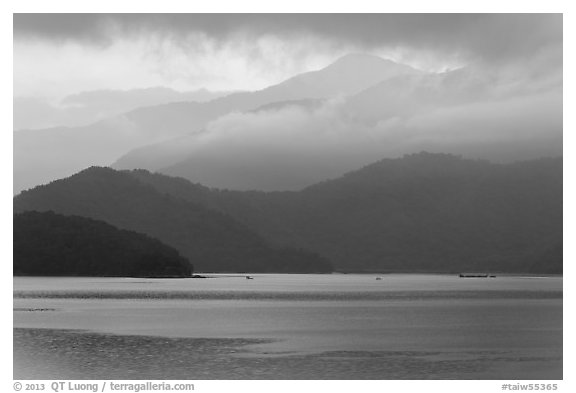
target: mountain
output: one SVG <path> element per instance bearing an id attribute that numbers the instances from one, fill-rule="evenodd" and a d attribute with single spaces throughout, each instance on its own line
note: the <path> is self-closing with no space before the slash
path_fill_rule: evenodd
<path id="1" fill-rule="evenodd" d="M 191 126 L 189 131 L 198 131 L 210 121 L 234 112 L 257 111 L 275 109 L 295 104 L 312 106 L 316 105 L 313 101 L 337 96 L 355 94 L 379 82 L 402 75 L 419 75 L 423 73 L 410 67 L 374 56 L 357 54 L 345 56 L 323 69 L 298 75 L 279 84 L 254 92 L 246 92 L 229 95 L 199 106 L 179 109 L 180 113 L 185 113 Z M 196 137 L 204 135 L 204 132 L 193 132 L 187 135 L 154 145 L 136 149 L 121 157 L 112 166 L 117 169 L 131 169 L 138 168 L 156 170 L 173 164 L 185 156 L 196 143 Z M 156 108 L 155 112 L 147 111 L 152 122 L 171 117 L 162 114 L 173 109 L 174 104 Z M 268 106 L 275 103 L 280 104 Z"/>
<path id="2" fill-rule="evenodd" d="M 272 102 L 303 99 L 315 99 L 332 97 L 340 95 L 352 95 L 385 80 L 403 75 L 421 75 L 425 73 L 414 68 L 375 56 L 363 54 L 348 54 L 321 70 L 309 72 L 298 75 L 283 82 L 253 94 L 257 94 L 268 97 L 267 102 Z M 265 103 L 261 102 L 259 106 Z"/>
<path id="3" fill-rule="evenodd" d="M 14 149 L 13 164 L 14 181 L 13 188 L 15 194 L 23 190 L 60 178 L 72 175 L 79 170 L 94 165 L 103 165 L 113 160 L 123 152 L 143 142 L 142 138 L 130 123 L 116 119 L 118 121 L 103 121 L 89 126 L 76 128 L 60 127 L 42 130 L 22 130 L 14 133 L 13 142 Z"/>
<path id="4" fill-rule="evenodd" d="M 381 82 L 373 85 L 353 96 L 347 102 L 345 108 L 347 115 L 373 124 L 394 117 L 405 117 L 416 114 L 420 114 L 428 110 L 455 105 L 463 105 L 467 103 L 484 100 L 490 96 L 490 90 L 494 88 L 494 82 L 488 75 L 476 73 L 468 67 L 452 71 L 436 74 L 402 75 Z"/>
<path id="5" fill-rule="evenodd" d="M 211 189 L 185 180 L 139 170 L 127 172 L 161 192 L 229 214 L 274 244 L 309 249 L 329 258 L 338 271 L 447 272 L 472 271 L 550 273 L 562 273 L 562 158 L 551 158 L 506 164 L 464 159 L 458 156 L 423 152 L 396 159 L 385 159 L 335 179 L 319 183 L 298 192 L 244 192 Z"/>
<path id="6" fill-rule="evenodd" d="M 120 169 L 147 169 L 221 189 L 274 191 L 291 190 L 296 191 L 328 178 L 332 178 L 384 157 L 395 157 L 424 150 L 433 152 L 459 154 L 472 158 L 487 159 L 496 162 L 512 162 L 562 154 L 562 86 L 555 84 L 534 90 L 527 89 L 524 84 L 502 76 L 496 71 L 467 67 L 447 72 L 435 74 L 407 72 L 388 77 L 358 92 L 334 98 L 279 101 L 239 113 L 228 114 L 209 123 L 202 132 L 189 134 L 134 150 L 117 161 L 113 166 Z M 321 71 L 322 78 L 313 73 L 301 75 L 275 87 L 307 86 L 302 80 L 313 79 L 318 82 L 340 73 L 331 70 L 349 69 L 363 69 L 353 57 L 344 59 Z"/>
<path id="7" fill-rule="evenodd" d="M 14 193 L 57 179 L 71 175 L 84 168 L 91 166 L 107 166 L 123 154 L 132 149 L 176 137 L 188 131 L 189 127 L 187 111 L 193 107 L 201 107 L 202 104 L 195 102 L 180 102 L 167 106 L 159 113 L 154 112 L 157 107 L 141 108 L 85 126 L 75 127 L 58 127 L 34 130 L 19 130 L 14 133 Z M 203 115 L 198 118 L 204 119 Z"/>
<path id="8" fill-rule="evenodd" d="M 139 232 L 155 238 L 176 249 L 200 271 L 299 272 L 331 272 L 330 263 L 324 258 L 306 251 L 284 247 L 272 248 L 258 235 L 229 216 L 159 191 L 128 174 L 105 168 L 92 167 L 67 178 L 23 192 L 14 198 L 14 212 L 37 211 L 53 211 L 60 214 L 81 216 L 103 221 L 119 228 Z"/>
<path id="9" fill-rule="evenodd" d="M 13 271 L 15 276 L 84 276 L 159 277 L 189 277 L 192 273 L 192 265 L 175 250 L 150 237 L 135 232 L 118 229 L 104 222 L 76 216 L 65 216 L 49 212 L 24 212 L 13 216 Z"/>
<path id="10" fill-rule="evenodd" d="M 416 69 L 373 56 L 361 55 L 349 55 L 321 70 L 298 75 L 283 82 L 259 91 L 235 93 L 206 102 L 175 102 L 137 108 L 84 126 L 74 127 L 56 127 L 31 131 L 18 131 L 14 133 L 14 164 L 15 170 L 14 193 L 33 186 L 70 175 L 88 166 L 108 166 L 115 162 L 114 167 L 119 169 L 136 168 L 158 169 L 158 165 L 173 164 L 174 158 L 182 148 L 183 135 L 200 135 L 207 123 L 230 113 L 249 111 L 274 102 L 328 98 L 337 95 L 353 94 L 388 78 L 406 74 L 420 74 Z M 145 147 L 170 140 L 170 157 L 161 154 L 166 145 L 160 145 L 158 153 Z M 99 100 L 108 93 L 95 93 L 91 95 L 69 98 L 74 102 L 91 102 L 97 95 Z M 91 143 L 97 139 L 98 143 Z"/>
<path id="11" fill-rule="evenodd" d="M 13 99 L 14 109 L 14 130 L 31 129 L 41 129 L 59 127 L 79 127 L 84 126 L 131 111 L 139 107 L 152 106 L 183 101 L 204 102 L 233 93 L 231 92 L 214 92 L 203 89 L 182 92 L 164 87 L 147 88 L 124 90 L 97 90 L 85 91 L 69 95 L 56 102 L 43 98 L 35 97 L 17 97 Z"/>

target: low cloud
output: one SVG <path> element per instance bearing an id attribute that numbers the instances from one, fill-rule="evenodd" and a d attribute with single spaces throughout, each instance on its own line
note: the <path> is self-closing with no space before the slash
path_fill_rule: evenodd
<path id="1" fill-rule="evenodd" d="M 501 65 L 510 62 L 524 61 L 543 55 L 548 63 L 542 69 L 562 64 L 562 14 L 556 14 L 15 14 L 14 19 L 14 88 L 17 95 L 63 95 L 95 88 L 135 88 L 161 85 L 183 90 L 205 87 L 214 90 L 256 90 L 281 81 L 295 74 L 324 67 L 346 53 L 355 52 L 371 53 L 429 71 L 442 71 L 476 63 Z"/>
<path id="2" fill-rule="evenodd" d="M 372 14 L 15 14 L 14 19 L 14 34 L 17 39 L 39 39 L 56 41 L 73 40 L 98 46 L 109 45 L 118 38 L 133 37 L 150 33 L 173 40 L 187 40 L 190 33 L 202 33 L 207 37 L 222 42 L 239 35 L 247 35 L 251 38 L 272 35 L 288 40 L 296 34 L 313 35 L 365 48 L 408 46 L 414 48 L 435 49 L 445 52 L 461 52 L 471 56 L 494 60 L 526 54 L 531 55 L 540 48 L 555 45 L 562 41 L 562 14 Z"/>
<path id="3" fill-rule="evenodd" d="M 464 155 L 468 157 L 504 162 L 562 155 L 562 89 L 552 88 L 545 92 L 514 94 L 509 93 L 501 98 L 427 107 L 421 111 L 403 116 L 391 116 L 369 124 L 349 114 L 347 97 L 330 100 L 319 106 L 293 105 L 263 111 L 230 114 L 210 123 L 202 135 L 194 138 L 190 145 L 189 160 L 166 170 L 168 174 L 186 175 L 194 180 L 213 187 L 274 190 L 294 189 L 342 174 L 385 157 L 396 157 L 423 150 Z M 503 87 L 494 85 L 495 92 Z"/>

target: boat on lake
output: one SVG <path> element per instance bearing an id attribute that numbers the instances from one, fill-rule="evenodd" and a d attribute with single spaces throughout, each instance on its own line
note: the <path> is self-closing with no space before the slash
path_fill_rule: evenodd
<path id="1" fill-rule="evenodd" d="M 460 273 L 459 276 L 461 278 L 494 278 L 497 276 L 486 273 Z"/>

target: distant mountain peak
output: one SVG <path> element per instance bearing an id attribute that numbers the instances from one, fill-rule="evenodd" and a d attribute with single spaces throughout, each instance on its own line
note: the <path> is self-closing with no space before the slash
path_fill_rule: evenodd
<path id="1" fill-rule="evenodd" d="M 268 102 L 309 99 L 320 99 L 343 95 L 351 95 L 356 94 L 382 81 L 402 75 L 419 75 L 423 73 L 407 65 L 401 64 L 372 55 L 364 54 L 347 54 L 329 65 L 319 70 L 302 73 L 292 77 L 277 85 L 271 86 L 259 92 L 269 98 Z"/>
<path id="2" fill-rule="evenodd" d="M 411 70 L 415 73 L 421 72 L 407 65 L 396 62 L 392 60 L 373 55 L 360 53 L 351 53 L 341 57 L 327 67 L 326 69 L 332 68 L 345 69 L 352 68 L 357 70 L 368 69 L 385 66 L 403 68 L 407 70 Z"/>
<path id="3" fill-rule="evenodd" d="M 339 58 L 331 64 L 343 64 L 347 63 L 368 62 L 380 62 L 385 61 L 392 62 L 381 57 L 374 55 L 362 53 L 349 53 Z"/>

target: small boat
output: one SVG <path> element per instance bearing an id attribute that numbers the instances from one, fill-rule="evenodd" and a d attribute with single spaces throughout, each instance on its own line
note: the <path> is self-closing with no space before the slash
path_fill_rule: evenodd
<path id="1" fill-rule="evenodd" d="M 495 275 L 491 275 L 487 273 L 460 273 L 459 276 L 461 278 L 493 278 L 497 277 Z"/>
<path id="2" fill-rule="evenodd" d="M 248 280 L 250 280 L 254 279 L 254 278 L 250 276 L 248 276 L 244 277 Z"/>
<path id="3" fill-rule="evenodd" d="M 382 280 L 382 277 L 376 277 L 376 280 Z"/>

